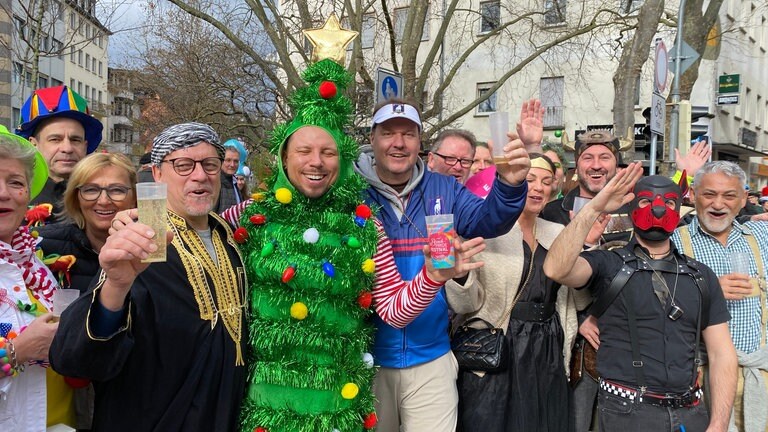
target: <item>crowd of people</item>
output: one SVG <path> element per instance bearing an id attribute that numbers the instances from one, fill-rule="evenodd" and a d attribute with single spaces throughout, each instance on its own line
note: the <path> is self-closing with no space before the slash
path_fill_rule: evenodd
<path id="1" fill-rule="evenodd" d="M 347 133 L 351 106 L 343 93 L 349 73 L 331 59 L 317 59 L 304 74 L 306 84 L 291 101 L 293 117 L 275 127 L 269 142 L 276 164 L 263 189 L 249 195 L 246 147 L 237 139 L 222 142 L 212 127 L 194 121 L 173 125 L 158 134 L 138 170 L 123 155 L 96 152 L 103 126 L 89 115 L 86 102 L 66 85 L 37 90 L 25 104 L 16 134 L 0 130 L 0 430 L 14 432 L 55 430 L 307 432 L 311 431 L 581 432 L 590 431 L 768 431 L 768 350 L 766 346 L 768 242 L 768 196 L 748 192 L 745 172 L 733 162 L 710 161 L 710 148 L 700 142 L 678 158 L 675 176 L 644 175 L 641 163 L 623 164 L 619 142 L 609 131 L 589 131 L 576 138 L 574 182 L 561 147 L 545 144 L 542 153 L 528 153 L 525 148 L 543 142 L 543 111 L 539 100 L 525 101 L 507 143 L 479 143 L 471 131 L 444 129 L 422 155 L 424 126 L 418 105 L 406 99 L 389 99 L 373 107 L 369 144 L 361 147 Z M 167 184 L 167 233 L 157 233 L 137 219 L 136 185 L 139 178 Z M 495 357 L 493 367 L 468 365 L 451 344 L 454 330 L 496 336 L 497 345 L 475 344 L 474 355 Z M 442 269 L 431 260 L 443 250 L 429 233 L 428 217 L 451 214 L 455 225 L 447 232 L 456 265 Z M 82 293 L 64 312 L 53 310 L 55 292 L 68 287 Z M 159 235 L 167 236 L 166 261 L 145 263 Z M 494 164 L 491 147 L 502 146 L 506 162 Z"/>

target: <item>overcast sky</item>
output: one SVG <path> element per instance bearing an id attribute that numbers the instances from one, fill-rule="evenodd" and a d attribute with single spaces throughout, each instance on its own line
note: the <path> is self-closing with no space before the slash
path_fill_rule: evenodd
<path id="1" fill-rule="evenodd" d="M 109 63 L 110 67 L 124 66 L 130 56 L 136 49 L 131 40 L 137 38 L 140 28 L 146 21 L 147 10 L 149 2 L 145 0 L 105 0 L 97 2 L 97 15 L 102 23 L 115 33 L 110 37 L 109 48 Z"/>

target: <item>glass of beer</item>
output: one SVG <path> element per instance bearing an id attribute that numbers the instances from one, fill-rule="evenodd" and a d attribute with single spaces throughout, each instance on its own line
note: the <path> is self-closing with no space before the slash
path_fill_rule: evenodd
<path id="1" fill-rule="evenodd" d="M 53 321 L 58 321 L 63 311 L 80 296 L 80 291 L 77 289 L 58 289 L 53 292 L 53 306 L 51 311 L 54 317 Z"/>
<path id="2" fill-rule="evenodd" d="M 509 140 L 507 136 L 507 133 L 509 129 L 509 116 L 508 112 L 494 112 L 489 115 L 489 120 L 490 132 L 492 143 L 492 154 L 493 160 L 496 165 L 505 164 L 508 162 L 504 155 L 504 148 Z"/>
<path id="3" fill-rule="evenodd" d="M 146 182 L 136 184 L 139 222 L 149 226 L 155 232 L 154 243 L 157 247 L 156 251 L 152 253 L 145 259 L 141 262 L 166 262 L 166 256 L 167 207 L 166 201 L 167 197 L 167 187 L 166 183 Z"/>

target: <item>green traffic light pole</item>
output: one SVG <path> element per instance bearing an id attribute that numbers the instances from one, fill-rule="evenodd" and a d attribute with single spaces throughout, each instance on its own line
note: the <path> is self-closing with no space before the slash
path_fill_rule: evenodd
<path id="1" fill-rule="evenodd" d="M 675 151 L 678 147 L 679 121 L 680 83 L 680 73 L 682 57 L 683 33 L 683 29 L 685 0 L 680 0 L 675 47 L 674 70 L 674 75 L 671 92 L 671 96 L 672 110 L 670 115 L 669 152 L 669 161 L 671 165 L 675 160 Z"/>

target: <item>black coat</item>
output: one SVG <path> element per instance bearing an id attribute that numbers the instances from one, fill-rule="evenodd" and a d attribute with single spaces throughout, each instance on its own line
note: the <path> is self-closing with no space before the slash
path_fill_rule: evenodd
<path id="1" fill-rule="evenodd" d="M 62 278 L 62 288 L 69 288 L 78 289 L 82 293 L 87 291 L 91 281 L 99 269 L 98 253 L 92 247 L 84 231 L 71 222 L 63 222 L 34 228 L 42 239 L 39 245 L 43 252 L 44 257 L 54 254 L 62 255 L 74 255 L 77 260 L 69 271 L 71 284 L 67 282 L 66 277 Z M 58 277 L 58 273 L 53 274 Z"/>

